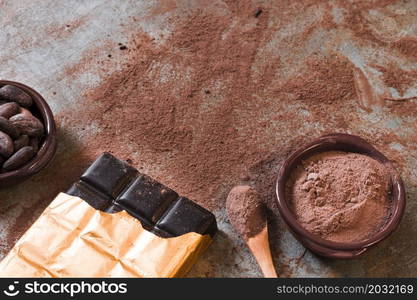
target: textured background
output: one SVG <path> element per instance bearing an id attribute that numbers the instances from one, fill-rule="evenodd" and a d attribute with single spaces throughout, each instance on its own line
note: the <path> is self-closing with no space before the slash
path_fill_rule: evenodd
<path id="1" fill-rule="evenodd" d="M 170 17 L 180 17 L 190 11 L 201 8 L 208 9 L 204 1 L 169 1 L 127 0 L 51 1 L 0 0 L 0 78 L 19 81 L 33 87 L 45 97 L 56 115 L 60 133 L 60 144 L 56 158 L 50 167 L 23 184 L 0 192 L 0 243 L 1 257 L 5 255 L 24 231 L 36 218 L 57 192 L 71 183 L 70 176 L 56 184 L 46 173 L 65 174 L 66 170 L 57 167 L 57 161 L 68 159 L 68 149 L 86 147 L 82 143 L 84 137 L 95 130 L 93 122 L 84 132 L 67 122 L 61 112 L 83 104 L 83 96 L 86 91 L 98 85 L 105 76 L 120 68 L 127 57 L 119 48 L 119 43 L 128 44 L 133 32 L 140 31 L 154 37 L 157 43 L 164 44 L 164 36 L 170 36 Z M 399 157 L 404 163 L 400 169 L 407 188 L 408 200 L 405 218 L 395 234 L 360 258 L 349 261 L 338 261 L 319 258 L 304 249 L 279 222 L 272 225 L 280 228 L 272 231 L 273 254 L 278 272 L 286 276 L 300 277 L 343 276 L 417 276 L 417 216 L 415 212 L 417 208 L 417 149 L 408 145 L 416 143 L 416 117 L 386 114 L 382 108 L 373 107 L 369 110 L 358 109 L 353 112 L 357 117 L 352 132 L 367 131 L 370 135 L 382 129 L 410 142 L 406 144 L 394 140 L 379 150 Z M 384 85 L 372 64 L 389 62 L 409 70 L 416 70 L 417 63 L 385 48 L 380 49 L 357 42 L 358 37 L 353 37 L 349 29 L 327 30 L 318 27 L 311 36 L 300 45 L 284 43 L 320 18 L 325 7 L 326 1 L 316 1 L 306 9 L 299 12 L 299 17 L 283 21 L 273 13 L 274 3 L 282 5 L 281 1 L 257 1 L 262 5 L 270 2 L 269 27 L 272 32 L 270 40 L 261 48 L 257 50 L 257 62 L 268 61 L 271 52 L 279 52 L 285 70 L 289 73 L 296 67 L 288 58 L 302 58 L 315 51 L 336 51 L 346 57 L 367 76 L 376 93 L 388 93 L 394 98 L 399 96 L 397 91 Z M 246 277 L 260 276 L 257 265 L 228 222 L 223 208 L 215 211 L 221 229 L 212 246 L 192 270 L 189 276 Z M 393 1 L 397 2 L 380 9 L 365 9 L 361 12 L 368 22 L 371 30 L 382 39 L 417 38 L 417 1 Z M 338 6 L 339 1 L 327 1 L 332 3 L 331 15 L 335 22 L 343 17 L 342 8 Z M 229 14 L 227 1 L 212 1 L 218 14 Z M 320 122 L 305 123 L 297 129 L 299 135 L 321 126 Z M 411 98 L 417 95 L 416 79 L 403 96 Z M 148 165 L 144 168 L 158 175 L 158 165 Z M 109 53 L 114 57 L 110 62 L 106 60 Z M 278 129 L 285 131 L 285 122 Z M 290 110 L 295 107 L 282 108 Z"/>

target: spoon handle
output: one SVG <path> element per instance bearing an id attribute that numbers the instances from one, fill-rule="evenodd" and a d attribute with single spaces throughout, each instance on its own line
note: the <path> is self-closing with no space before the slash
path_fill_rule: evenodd
<path id="1" fill-rule="evenodd" d="M 270 249 L 268 235 L 268 230 L 266 225 L 263 230 L 256 235 L 251 238 L 249 238 L 247 243 L 252 253 L 256 259 L 263 273 L 265 278 L 276 278 L 278 277 L 274 266 Z"/>

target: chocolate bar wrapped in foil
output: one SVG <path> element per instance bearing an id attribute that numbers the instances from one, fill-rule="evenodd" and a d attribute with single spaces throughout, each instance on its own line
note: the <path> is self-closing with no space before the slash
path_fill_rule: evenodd
<path id="1" fill-rule="evenodd" d="M 61 193 L 54 199 L 37 220 L 28 230 L 0 264 L 0 276 L 5 277 L 180 277 L 186 274 L 204 250 L 209 246 L 217 229 L 216 221 L 214 215 L 185 197 L 181 197 L 174 191 L 168 188 L 108 153 L 104 153 L 93 163 L 75 184 L 65 193 Z"/>

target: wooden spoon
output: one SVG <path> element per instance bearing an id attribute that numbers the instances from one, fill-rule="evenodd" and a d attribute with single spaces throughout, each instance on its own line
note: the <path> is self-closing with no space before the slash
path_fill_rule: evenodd
<path id="1" fill-rule="evenodd" d="M 256 235 L 252 237 L 247 240 L 247 244 L 252 253 L 256 259 L 263 273 L 265 278 L 276 278 L 278 277 L 274 266 L 271 254 L 268 236 L 268 228 L 267 223 L 263 230 Z"/>
<path id="2" fill-rule="evenodd" d="M 273 263 L 269 244 L 267 222 L 265 209 L 259 199 L 259 196 L 253 188 L 249 186 L 235 186 L 230 192 L 226 200 L 226 208 L 229 219 L 235 229 L 246 242 L 253 255 L 254 255 L 265 277 L 269 277 L 276 278 L 277 276 Z"/>

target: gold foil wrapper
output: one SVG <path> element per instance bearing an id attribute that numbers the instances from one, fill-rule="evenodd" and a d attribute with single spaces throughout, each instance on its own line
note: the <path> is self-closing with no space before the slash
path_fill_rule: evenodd
<path id="1" fill-rule="evenodd" d="M 96 210 L 80 198 L 61 193 L 51 203 L 37 220 L 16 244 L 0 264 L 0 277 L 180 277 L 186 274 L 203 251 L 207 248 L 212 238 L 208 235 L 202 235 L 192 232 L 177 237 L 167 238 L 162 238 L 144 229 L 139 221 L 124 211 L 112 214 Z"/>

